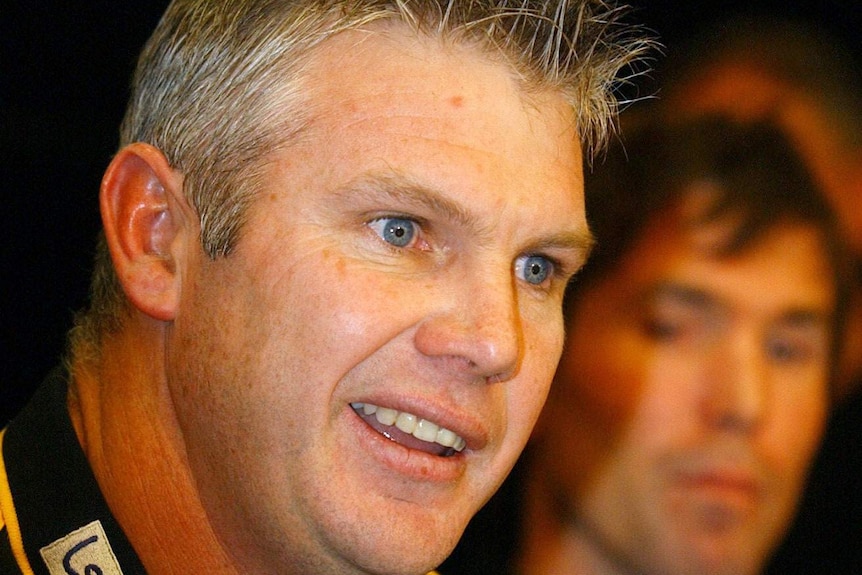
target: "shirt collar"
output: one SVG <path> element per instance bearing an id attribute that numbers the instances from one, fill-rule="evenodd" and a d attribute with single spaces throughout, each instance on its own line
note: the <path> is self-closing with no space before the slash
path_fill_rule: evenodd
<path id="1" fill-rule="evenodd" d="M 57 369 L 43 384 L 29 404 L 9 425 L 3 436 L 2 454 L 8 485 L 0 485 L 11 497 L 13 520 L 17 522 L 24 554 L 35 574 L 52 575 L 100 572 L 106 575 L 134 575 L 147 573 L 105 501 L 75 434 L 67 408 L 67 377 L 63 371 Z M 4 509 L 4 517 L 8 526 L 10 510 Z"/>

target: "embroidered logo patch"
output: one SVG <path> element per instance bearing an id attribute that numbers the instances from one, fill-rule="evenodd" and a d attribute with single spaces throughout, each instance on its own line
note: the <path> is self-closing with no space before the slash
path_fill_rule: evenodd
<path id="1" fill-rule="evenodd" d="M 39 551 L 48 568 L 51 575 L 123 575 L 100 521 L 96 520 L 87 525 L 44 547 Z"/>

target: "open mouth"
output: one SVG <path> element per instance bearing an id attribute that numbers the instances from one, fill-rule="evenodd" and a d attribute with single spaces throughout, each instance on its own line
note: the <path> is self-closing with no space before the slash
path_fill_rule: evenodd
<path id="1" fill-rule="evenodd" d="M 450 457 L 460 452 L 467 446 L 464 439 L 452 431 L 442 427 L 433 422 L 420 418 L 413 414 L 372 404 L 371 403 L 350 403 L 355 412 L 370 426 L 383 436 L 406 447 L 441 457 Z"/>

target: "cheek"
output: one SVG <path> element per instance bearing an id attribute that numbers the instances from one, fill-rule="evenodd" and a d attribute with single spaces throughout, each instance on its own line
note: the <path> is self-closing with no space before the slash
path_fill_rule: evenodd
<path id="1" fill-rule="evenodd" d="M 345 371 L 366 359 L 382 346 L 418 323 L 429 302 L 422 296 L 423 290 L 394 274 L 382 273 L 361 262 L 338 256 L 324 258 L 319 275 L 312 281 L 304 281 L 293 290 L 305 295 L 301 307 L 303 312 L 305 351 L 309 354 L 336 363 Z"/>
<path id="2" fill-rule="evenodd" d="M 289 262 L 268 250 L 257 250 L 243 244 L 235 254 L 202 265 L 184 288 L 183 312 L 176 320 L 173 367 L 177 372 L 178 401 L 186 412 L 202 419 L 210 418 L 214 436 L 227 421 L 247 429 L 266 428 L 271 421 L 280 419 L 296 402 L 311 399 L 305 396 L 321 386 L 299 386 L 294 383 L 315 377 L 320 366 L 318 358 L 335 347 L 327 340 L 337 336 L 328 333 L 339 321 L 332 302 L 327 302 L 323 288 L 332 283 L 316 271 L 322 266 L 307 254 L 295 255 Z"/>
<path id="3" fill-rule="evenodd" d="M 797 476 L 807 470 L 821 439 L 825 424 L 827 408 L 826 392 L 820 390 L 826 387 L 809 388 L 799 388 L 796 393 L 788 393 L 788 389 L 774 394 L 773 407 L 767 434 L 764 443 L 765 456 L 769 457 L 777 468 L 786 473 L 788 477 Z M 783 382 L 780 387 L 786 387 Z"/>
<path id="4" fill-rule="evenodd" d="M 570 493 L 580 493 L 607 465 L 610 454 L 618 449 L 630 426 L 638 408 L 638 389 L 640 382 L 630 364 L 617 355 L 614 348 L 597 349 L 585 340 L 582 348 L 577 350 L 578 340 L 570 340 L 571 344 L 559 371 L 540 425 L 540 435 L 547 438 L 549 463 L 555 472 L 558 481 L 565 483 Z"/>
<path id="5" fill-rule="evenodd" d="M 637 406 L 644 378 L 643 350 L 627 343 L 625 335 L 616 331 L 601 328 L 591 329 L 587 327 L 571 334 L 559 369 L 554 397 L 568 412 L 569 417 L 581 417 L 593 422 L 596 432 L 599 436 L 614 435 L 630 420 Z"/>
<path id="6" fill-rule="evenodd" d="M 635 461 L 653 457 L 675 443 L 685 439 L 684 433 L 690 426 L 687 420 L 691 415 L 691 400 L 688 396 L 695 376 L 674 354 L 661 354 L 632 327 L 624 322 L 615 322 L 602 315 L 595 321 L 584 319 L 570 332 L 568 343 L 540 429 L 552 437 L 559 451 L 570 454 L 569 461 L 579 461 L 574 478 L 589 478 L 603 466 L 611 455 L 628 460 L 636 468 Z"/>
<path id="7" fill-rule="evenodd" d="M 281 346 L 305 357 L 318 369 L 327 367 L 338 371 L 329 376 L 335 380 L 414 321 L 416 296 L 407 290 L 403 281 L 375 270 L 362 262 L 345 256 L 336 249 L 321 248 L 314 251 L 308 248 L 304 256 L 267 273 L 274 280 L 254 296 L 255 304 L 262 309 L 255 315 L 269 314 L 269 321 L 276 323 L 277 336 L 272 338 L 271 345 Z"/>
<path id="8" fill-rule="evenodd" d="M 255 396 L 264 393 L 261 383 L 268 379 L 263 376 L 273 361 L 269 358 L 274 322 L 264 311 L 266 307 L 260 296 L 260 291 L 248 281 L 234 279 L 220 272 L 227 264 L 216 261 L 185 290 L 182 310 L 174 324 L 170 350 L 171 383 L 177 406 L 189 420 L 210 418 L 213 422 L 234 421 L 243 417 L 245 409 L 253 410 Z M 215 426 L 212 434 L 217 434 L 222 426 Z"/>
<path id="9" fill-rule="evenodd" d="M 562 324 L 560 320 L 549 319 L 539 323 L 540 329 L 533 331 L 525 329 L 524 336 L 526 344 L 524 364 L 516 380 L 505 383 L 508 389 L 507 398 L 507 410 L 510 431 L 514 430 L 525 442 L 531 433 L 548 398 L 552 380 L 560 359 L 563 336 Z"/>

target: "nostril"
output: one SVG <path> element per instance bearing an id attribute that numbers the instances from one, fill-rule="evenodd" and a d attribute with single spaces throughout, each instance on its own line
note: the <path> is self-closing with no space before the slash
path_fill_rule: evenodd
<path id="1" fill-rule="evenodd" d="M 485 381 L 486 381 L 487 384 L 495 384 L 503 382 L 505 380 L 499 375 L 501 374 L 495 374 L 495 375 L 487 377 Z"/>
<path id="2" fill-rule="evenodd" d="M 519 352 L 508 368 L 493 375 L 487 378 L 489 383 L 503 383 L 515 378 L 520 370 L 522 357 Z"/>

